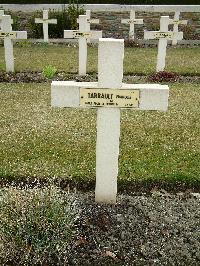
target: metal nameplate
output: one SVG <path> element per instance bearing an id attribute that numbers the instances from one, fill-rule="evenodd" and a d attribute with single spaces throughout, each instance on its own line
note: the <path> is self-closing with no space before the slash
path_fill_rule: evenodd
<path id="1" fill-rule="evenodd" d="M 163 39 L 161 38 L 165 39 L 169 39 L 173 38 L 173 32 L 156 32 L 158 33 L 154 33 L 154 37 L 158 39 Z"/>
<path id="2" fill-rule="evenodd" d="M 73 38 L 78 38 L 83 37 L 88 38 L 92 35 L 88 32 L 82 32 L 76 31 L 78 32 L 73 32 Z"/>
<path id="3" fill-rule="evenodd" d="M 129 24 L 133 23 L 133 24 L 138 22 L 139 21 L 135 19 L 133 20 L 128 20 L 127 23 Z"/>
<path id="4" fill-rule="evenodd" d="M 7 37 L 8 38 L 12 39 L 16 39 L 17 35 L 16 32 L 0 32 L 0 39 L 3 39 Z"/>
<path id="5" fill-rule="evenodd" d="M 185 20 L 173 20 L 173 24 L 177 25 L 182 24 L 187 24 L 187 21 Z"/>
<path id="6" fill-rule="evenodd" d="M 122 89 L 107 89 L 103 88 L 97 89 L 84 88 L 80 88 L 80 106 L 83 107 L 107 107 L 112 108 L 110 107 L 127 108 L 135 108 L 139 107 L 139 99 L 140 95 L 139 90 L 134 89 L 130 90 Z"/>

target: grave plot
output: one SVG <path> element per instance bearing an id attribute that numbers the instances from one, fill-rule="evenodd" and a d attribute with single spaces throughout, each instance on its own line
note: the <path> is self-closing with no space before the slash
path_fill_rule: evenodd
<path id="1" fill-rule="evenodd" d="M 52 107 L 97 108 L 97 130 L 96 163 L 96 181 L 95 198 L 96 202 L 111 203 L 116 203 L 118 167 L 120 128 L 120 109 L 127 108 L 130 110 L 151 110 L 166 111 L 168 106 L 169 87 L 166 85 L 147 84 L 129 85 L 122 83 L 123 75 L 124 40 L 107 39 L 99 38 L 98 59 L 98 83 L 83 83 L 70 81 L 68 82 L 60 81 L 51 83 L 51 103 Z"/>
<path id="2" fill-rule="evenodd" d="M 161 84 L 157 74 L 155 72 L 157 48 L 125 48 L 124 73 L 124 83 L 122 83 L 122 46 L 115 55 L 114 46 L 109 53 L 101 44 L 100 61 L 97 56 L 97 48 L 88 44 L 88 75 L 79 77 L 78 72 L 78 47 L 55 46 L 45 44 L 33 46 L 25 42 L 14 47 L 15 73 L 8 74 L 4 71 L 0 71 L 0 122 L 0 209 L 1 217 L 0 236 L 0 264 L 21 265 L 35 265 L 39 262 L 43 265 L 87 265 L 134 265 L 147 264 L 170 265 L 197 265 L 199 261 L 199 202 L 200 180 L 200 137 L 199 132 L 200 118 L 199 47 L 193 48 L 170 47 L 167 52 L 166 70 L 183 76 L 177 81 L 165 81 Z M 66 107 L 66 102 L 72 104 L 74 108 L 51 108 L 51 80 L 55 96 L 60 89 L 64 91 L 59 100 Z M 155 101 L 156 91 L 160 89 L 160 96 L 164 94 L 168 85 L 170 89 L 168 112 L 159 112 L 167 109 L 167 101 L 161 97 Z M 0 47 L 0 68 L 5 71 L 3 47 Z M 97 202 L 110 202 L 118 204 L 107 205 L 95 203 L 95 182 L 97 176 L 96 197 Z M 63 82 L 68 85 L 66 92 L 57 80 L 71 80 Z M 38 76 L 42 76 L 45 68 L 47 77 L 36 84 Z M 117 109 L 104 107 L 106 103 L 118 105 Z M 142 85 L 147 83 L 150 73 L 154 84 Z M 148 88 L 156 88 L 152 97 Z M 99 60 L 100 67 L 97 81 L 97 64 Z M 50 78 L 55 66 L 57 73 Z M 116 173 L 118 194 L 116 198 Z M 135 83 L 136 74 L 141 78 Z M 28 84 L 26 75 L 31 77 Z M 102 106 L 93 110 L 94 105 Z"/>
<path id="3" fill-rule="evenodd" d="M 100 205 L 94 204 L 96 131 L 96 110 L 67 109 L 53 110 L 50 106 L 50 83 L 40 84 L 10 84 L 0 83 L 0 92 L 1 102 L 0 109 L 1 117 L 0 121 L 1 129 L 0 134 L 1 186 L 0 193 L 1 227 L 3 239 L 1 247 L 1 260 L 16 262 L 16 255 L 21 264 L 28 262 L 32 263 L 39 258 L 53 264 L 61 260 L 79 263 L 104 264 L 113 264 L 117 261 L 122 264 L 140 263 L 142 261 L 147 264 L 156 260 L 163 264 L 185 262 L 195 264 L 198 260 L 198 250 L 199 202 L 199 151 L 200 97 L 198 84 L 170 83 L 170 101 L 168 113 L 123 110 L 121 114 L 121 127 L 118 187 L 120 193 L 117 198 L 118 203 L 115 207 L 111 205 Z M 22 252 L 26 254 L 27 250 L 27 236 L 31 238 L 30 243 L 29 256 L 19 256 Z M 12 238 L 7 238 L 12 231 Z M 85 194 L 80 191 L 91 191 Z M 30 226 L 35 229 L 30 231 Z"/>

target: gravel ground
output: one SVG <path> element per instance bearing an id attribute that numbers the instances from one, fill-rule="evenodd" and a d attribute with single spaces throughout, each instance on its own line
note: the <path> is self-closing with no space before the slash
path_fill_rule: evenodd
<path id="1" fill-rule="evenodd" d="M 76 225 L 76 235 L 70 248 L 69 264 L 72 265 L 200 265 L 200 194 L 188 192 L 184 193 L 171 194 L 163 190 L 159 191 L 155 190 L 149 195 L 146 194 L 129 196 L 127 195 L 119 195 L 116 206 L 104 205 L 99 205 L 94 203 L 93 195 L 89 194 L 78 194 L 76 204 L 80 212 Z"/>

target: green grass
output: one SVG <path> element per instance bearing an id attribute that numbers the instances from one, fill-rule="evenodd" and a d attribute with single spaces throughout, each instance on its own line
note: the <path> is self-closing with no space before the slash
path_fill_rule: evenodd
<path id="1" fill-rule="evenodd" d="M 46 66 L 51 65 L 55 67 L 59 71 L 64 71 L 70 73 L 78 73 L 78 47 L 56 46 L 49 46 L 40 45 L 36 46 L 20 47 L 16 46 L 14 47 L 15 65 L 15 71 L 42 71 Z M 200 67 L 199 69 L 200 61 L 200 47 L 188 48 L 176 48 L 168 47 L 167 51 L 166 66 L 166 71 L 175 72 L 181 74 L 200 75 Z M 157 48 L 125 48 L 124 73 L 127 74 L 132 73 L 139 74 L 148 74 L 155 72 L 156 66 Z M 88 66 L 87 71 L 88 73 L 97 72 L 97 48 L 93 47 L 89 47 L 88 52 Z M 4 57 L 4 51 L 3 47 L 0 47 L 0 70 L 5 70 Z"/>
<path id="2" fill-rule="evenodd" d="M 0 125 L 1 129 L 0 138 L 0 159 L 1 163 L 0 170 L 0 175 L 2 179 L 16 180 L 21 177 L 26 181 L 32 176 L 38 180 L 43 178 L 70 179 L 76 181 L 94 182 L 95 178 L 96 119 L 96 110 L 86 109 L 56 108 L 50 108 L 50 84 L 0 84 L 0 95 L 1 99 L 0 112 Z M 170 88 L 169 110 L 167 112 L 122 110 L 121 115 L 121 133 L 119 167 L 119 180 L 124 183 L 135 180 L 169 180 L 187 182 L 200 181 L 200 86 L 196 84 L 172 84 Z"/>

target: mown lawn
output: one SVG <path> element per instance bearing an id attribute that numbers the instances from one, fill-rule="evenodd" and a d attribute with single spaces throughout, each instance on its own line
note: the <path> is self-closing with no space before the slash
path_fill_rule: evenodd
<path id="1" fill-rule="evenodd" d="M 1 163 L 0 170 L 0 178 L 14 181 L 22 177 L 25 181 L 33 177 L 37 179 L 48 178 L 82 180 L 87 182 L 94 181 L 95 175 L 96 121 L 96 110 L 92 109 L 50 108 L 50 84 L 6 84 L 0 83 L 0 90 L 1 103 L 0 108 L 0 159 Z M 125 110 L 121 111 L 121 135 L 119 165 L 119 179 L 123 182 L 138 180 L 149 180 L 193 182 L 200 180 L 200 86 L 196 84 L 170 84 L 170 90 L 169 109 L 166 113 L 153 111 L 135 111 Z"/>
<path id="2" fill-rule="evenodd" d="M 45 66 L 52 65 L 56 67 L 58 71 L 64 71 L 70 73 L 78 73 L 78 47 L 56 46 L 48 45 L 50 46 L 40 45 L 35 46 L 21 47 L 15 46 L 14 50 L 15 62 L 15 71 L 41 71 Z M 181 74 L 200 75 L 200 47 L 188 48 L 176 48 L 168 47 L 167 51 L 166 66 L 166 71 L 175 72 Z M 156 66 L 157 48 L 125 48 L 124 73 L 127 74 L 131 73 L 135 74 L 148 74 L 155 72 Z M 97 72 L 97 47 L 88 47 L 88 64 L 87 71 L 88 73 Z M 4 55 L 4 48 L 0 46 L 0 70 L 5 70 Z"/>

